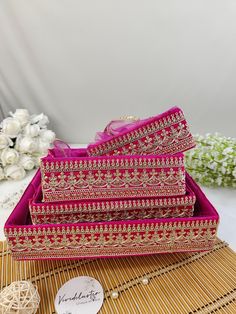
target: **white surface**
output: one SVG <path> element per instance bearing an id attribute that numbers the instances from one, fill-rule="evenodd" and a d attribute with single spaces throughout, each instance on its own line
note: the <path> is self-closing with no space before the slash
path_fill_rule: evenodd
<path id="1" fill-rule="evenodd" d="M 22 193 L 21 192 L 22 188 L 25 189 L 32 178 L 35 172 L 36 171 L 32 171 L 27 174 L 27 175 L 23 180 L 17 181 L 1 181 L 0 184 L 0 240 L 2 240 L 5 238 L 4 234 L 3 229 L 5 222 L 14 208 L 14 205 L 19 198 Z"/>
<path id="2" fill-rule="evenodd" d="M 150 0 L 146 1 L 140 0 L 66 0 L 1 0 L 0 5 L 0 103 L 6 113 L 11 109 L 22 106 L 30 109 L 32 113 L 43 111 L 49 115 L 53 128 L 59 137 L 69 142 L 91 142 L 96 131 L 100 130 L 112 119 L 128 114 L 145 117 L 159 113 L 174 104 L 182 106 L 191 125 L 193 133 L 220 132 L 226 135 L 235 136 L 236 96 L 235 80 L 236 72 L 236 0 Z"/>
<path id="3" fill-rule="evenodd" d="M 223 240 L 229 243 L 229 244 L 236 252 L 236 189 L 214 188 L 203 188 L 204 192 L 215 207 L 218 211 L 220 215 L 220 223 L 218 231 L 218 236 Z M 15 192 L 19 191 L 22 185 L 26 185 L 31 179 L 33 175 L 33 171 L 24 180 L 17 182 L 7 182 L 0 183 L 0 205 L 7 196 Z M 7 218 L 11 212 L 11 208 L 5 209 L 0 207 L 0 218 L 0 240 L 4 240 L 3 227 L 5 222 Z"/>
<path id="4" fill-rule="evenodd" d="M 203 190 L 208 198 L 217 210 L 220 216 L 220 222 L 218 230 L 218 236 L 219 238 L 228 242 L 232 249 L 236 250 L 236 189 L 218 188 L 210 188 L 202 187 Z"/>

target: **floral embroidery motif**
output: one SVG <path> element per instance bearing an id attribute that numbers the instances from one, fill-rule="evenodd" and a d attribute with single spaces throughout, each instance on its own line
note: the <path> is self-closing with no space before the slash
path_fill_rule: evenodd
<path id="1" fill-rule="evenodd" d="M 46 157 L 41 162 L 43 201 L 64 200 L 89 199 L 104 198 L 119 198 L 155 196 L 162 196 L 181 195 L 185 194 L 185 174 L 183 162 L 183 154 L 173 157 L 155 157 L 149 158 L 141 157 L 117 158 L 105 158 L 90 160 L 82 159 L 67 161 L 62 160 L 60 161 L 49 161 Z"/>
<path id="2" fill-rule="evenodd" d="M 33 224 L 63 224 L 70 223 L 91 222 L 108 221 L 127 220 L 146 219 L 169 218 L 186 217 L 190 217 L 193 215 L 194 207 L 190 206 L 181 207 L 176 208 L 149 209 L 123 210 L 118 210 L 111 212 L 87 212 L 77 212 L 72 214 L 64 213 L 50 213 L 46 214 L 38 213 L 31 213 L 31 217 Z"/>
<path id="3" fill-rule="evenodd" d="M 166 252 L 171 252 L 177 250 L 190 250 L 208 249 L 212 247 L 215 240 L 218 220 L 197 220 L 191 221 L 157 223 L 144 223 L 132 224 L 131 222 L 123 224 L 109 224 L 86 226 L 49 227 L 17 228 L 11 227 L 5 228 L 5 233 L 11 250 L 13 255 L 16 259 L 21 257 L 28 258 L 43 258 L 78 257 L 82 257 L 109 256 Z"/>
<path id="4" fill-rule="evenodd" d="M 29 205 L 32 221 L 35 224 L 62 223 L 70 223 L 102 221 L 125 220 L 160 218 L 179 217 L 189 217 L 193 215 L 194 205 L 196 198 L 193 192 L 187 191 L 186 196 L 163 198 L 148 198 L 140 199 L 114 200 L 87 202 L 78 201 L 74 202 L 52 203 L 45 203 L 32 200 Z"/>

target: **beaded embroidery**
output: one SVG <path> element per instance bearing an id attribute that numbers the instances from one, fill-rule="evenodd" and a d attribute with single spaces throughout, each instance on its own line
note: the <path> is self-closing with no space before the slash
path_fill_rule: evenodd
<path id="1" fill-rule="evenodd" d="M 43 158 L 41 164 L 43 197 L 43 201 L 66 200 L 108 198 L 126 198 L 131 197 L 162 196 L 181 195 L 185 194 L 185 174 L 183 162 L 183 155 L 182 154 L 172 157 L 142 157 L 112 158 L 104 157 L 99 159 L 85 160 L 87 159 L 65 160 L 58 161 L 52 159 L 52 161 L 47 158 Z"/>
<path id="2" fill-rule="evenodd" d="M 177 250 L 191 250 L 208 249 L 213 246 L 215 239 L 218 220 L 191 221 L 160 223 L 147 223 L 134 224 L 130 223 L 122 224 L 105 224 L 101 225 L 85 226 L 50 227 L 18 228 L 11 227 L 5 228 L 5 232 L 9 246 L 15 258 L 22 256 L 25 258 L 34 258 L 40 253 L 40 258 L 45 258 L 52 257 L 56 258 L 65 256 L 68 257 L 110 256 L 151 253 L 166 252 L 171 252 Z"/>

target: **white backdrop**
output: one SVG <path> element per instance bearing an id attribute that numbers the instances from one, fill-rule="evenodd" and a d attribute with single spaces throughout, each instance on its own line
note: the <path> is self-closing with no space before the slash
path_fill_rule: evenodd
<path id="1" fill-rule="evenodd" d="M 194 132 L 202 133 L 218 131 L 229 136 L 236 136 L 235 127 L 236 105 L 236 0 L 80 0 L 1 0 L 0 5 L 0 103 L 3 115 L 14 108 L 21 107 L 29 108 L 33 112 L 44 112 L 48 114 L 52 122 L 51 126 L 61 138 L 70 142 L 83 143 L 90 141 L 96 131 L 102 128 L 110 120 L 126 114 L 131 114 L 142 117 L 147 117 L 162 111 L 175 104 L 180 105 L 184 110 Z"/>

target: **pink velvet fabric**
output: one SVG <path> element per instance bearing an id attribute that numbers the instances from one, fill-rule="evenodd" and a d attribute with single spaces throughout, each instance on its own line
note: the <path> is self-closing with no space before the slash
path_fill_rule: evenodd
<path id="1" fill-rule="evenodd" d="M 48 202 L 83 199 L 85 200 L 114 199 L 163 196 L 184 195 L 186 191 L 185 178 L 185 172 L 183 154 L 179 153 L 172 156 L 163 155 L 161 156 L 155 155 L 141 156 L 137 155 L 125 156 L 115 156 L 87 157 L 85 150 L 75 149 L 70 150 L 71 157 L 54 157 L 54 152 L 52 149 L 47 157 L 42 158 L 41 163 L 43 200 Z"/>

